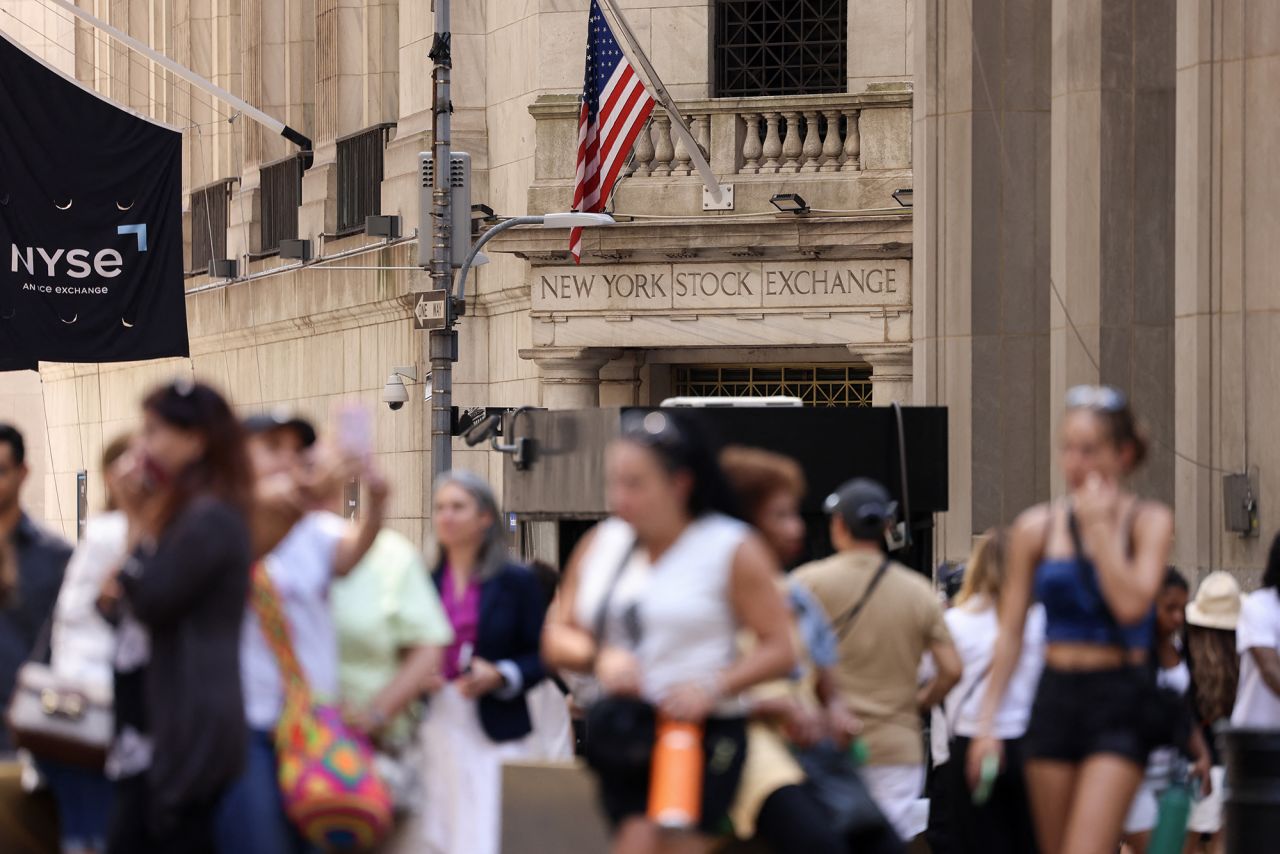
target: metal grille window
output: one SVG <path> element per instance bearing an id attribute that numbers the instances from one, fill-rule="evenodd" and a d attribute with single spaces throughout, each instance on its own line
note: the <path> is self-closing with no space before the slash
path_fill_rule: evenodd
<path id="1" fill-rule="evenodd" d="M 191 270 L 198 273 L 207 271 L 211 260 L 225 259 L 227 255 L 228 212 L 232 181 L 226 180 L 191 191 Z"/>
<path id="2" fill-rule="evenodd" d="M 260 247 L 263 254 L 278 251 L 281 240 L 297 238 L 298 228 L 298 210 L 301 203 L 302 177 L 302 160 L 294 156 L 262 167 L 260 171 L 261 191 L 260 199 L 261 211 L 261 224 Z"/>
<path id="3" fill-rule="evenodd" d="M 750 397 L 784 396 L 799 397 L 807 406 L 828 407 L 868 407 L 872 405 L 872 385 L 870 381 L 870 369 L 856 366 L 790 365 L 786 366 L 677 366 L 674 370 L 674 395 L 679 396 L 704 397 L 717 396 Z"/>
<path id="4" fill-rule="evenodd" d="M 364 229 L 366 217 L 380 213 L 380 187 L 384 174 L 384 153 L 393 124 L 382 124 L 337 141 L 338 216 L 337 229 L 339 234 L 355 232 Z"/>
<path id="5" fill-rule="evenodd" d="M 847 86 L 847 0 L 715 0 L 715 89 L 717 97 L 752 97 L 846 92 Z"/>

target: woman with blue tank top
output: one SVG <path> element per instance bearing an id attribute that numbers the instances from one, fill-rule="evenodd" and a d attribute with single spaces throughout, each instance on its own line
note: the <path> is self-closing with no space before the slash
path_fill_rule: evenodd
<path id="1" fill-rule="evenodd" d="M 993 733 L 993 723 L 1020 656 L 1026 618 L 1033 601 L 1042 603 L 1045 613 L 1045 664 L 1024 742 L 1025 771 L 1041 854 L 1092 854 L 1115 851 L 1152 747 L 1142 718 L 1145 692 L 1141 670 L 1152 644 L 1155 600 L 1166 570 L 1172 539 L 1172 514 L 1166 505 L 1137 498 L 1125 485 L 1126 478 L 1143 462 L 1148 444 L 1123 393 L 1111 387 L 1079 386 L 1068 391 L 1060 435 L 1060 463 L 1068 497 L 1026 510 L 1012 525 L 1007 557 L 1008 578 L 1002 592 L 999 635 L 978 726 L 968 754 L 969 783 L 977 787 L 984 765 L 1003 758 L 1002 744 Z"/>

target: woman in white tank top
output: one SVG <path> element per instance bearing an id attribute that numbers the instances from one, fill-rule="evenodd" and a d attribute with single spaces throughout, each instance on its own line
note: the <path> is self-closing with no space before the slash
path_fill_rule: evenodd
<path id="1" fill-rule="evenodd" d="M 588 746 L 588 756 L 613 757 L 623 748 L 606 740 L 623 736 L 617 718 L 650 705 L 670 718 L 703 724 L 704 773 L 699 833 L 664 834 L 646 818 L 649 777 L 648 762 L 594 762 L 604 810 L 613 824 L 615 854 L 708 850 L 711 836 L 720 831 L 740 777 L 745 749 L 745 708 L 739 694 L 753 685 L 786 675 L 795 662 L 787 608 L 777 585 L 778 566 L 768 549 L 744 524 L 728 517 L 731 496 L 709 446 L 689 418 L 672 412 L 634 412 L 624 416 L 622 437 L 609 447 L 606 460 L 607 497 L 613 515 L 584 539 L 572 558 L 544 631 L 543 656 L 552 667 L 595 675 L 604 702 L 590 720 L 604 722 L 595 736 L 603 742 Z M 744 628 L 759 640 L 750 654 L 739 655 L 736 636 Z"/>

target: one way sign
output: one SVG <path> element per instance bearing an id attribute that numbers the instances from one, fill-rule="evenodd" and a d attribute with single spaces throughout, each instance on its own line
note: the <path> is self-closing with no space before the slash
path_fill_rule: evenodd
<path id="1" fill-rule="evenodd" d="M 419 330 L 427 330 L 444 328 L 446 319 L 446 306 L 447 292 L 443 290 L 435 290 L 418 293 L 414 311 L 414 329 Z"/>

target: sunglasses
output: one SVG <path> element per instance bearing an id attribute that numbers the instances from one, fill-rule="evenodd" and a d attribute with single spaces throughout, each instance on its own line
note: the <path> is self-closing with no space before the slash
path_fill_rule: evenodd
<path id="1" fill-rule="evenodd" d="M 1070 389 L 1066 394 L 1065 403 L 1067 409 L 1087 409 L 1106 412 L 1119 412 L 1127 407 L 1127 399 L 1124 393 L 1114 387 L 1108 386 L 1079 385 Z"/>
<path id="2" fill-rule="evenodd" d="M 647 445 L 672 450 L 678 449 L 685 444 L 684 434 L 668 415 L 658 410 L 645 413 L 637 412 L 628 413 L 623 417 L 621 434 L 624 438 Z"/>

